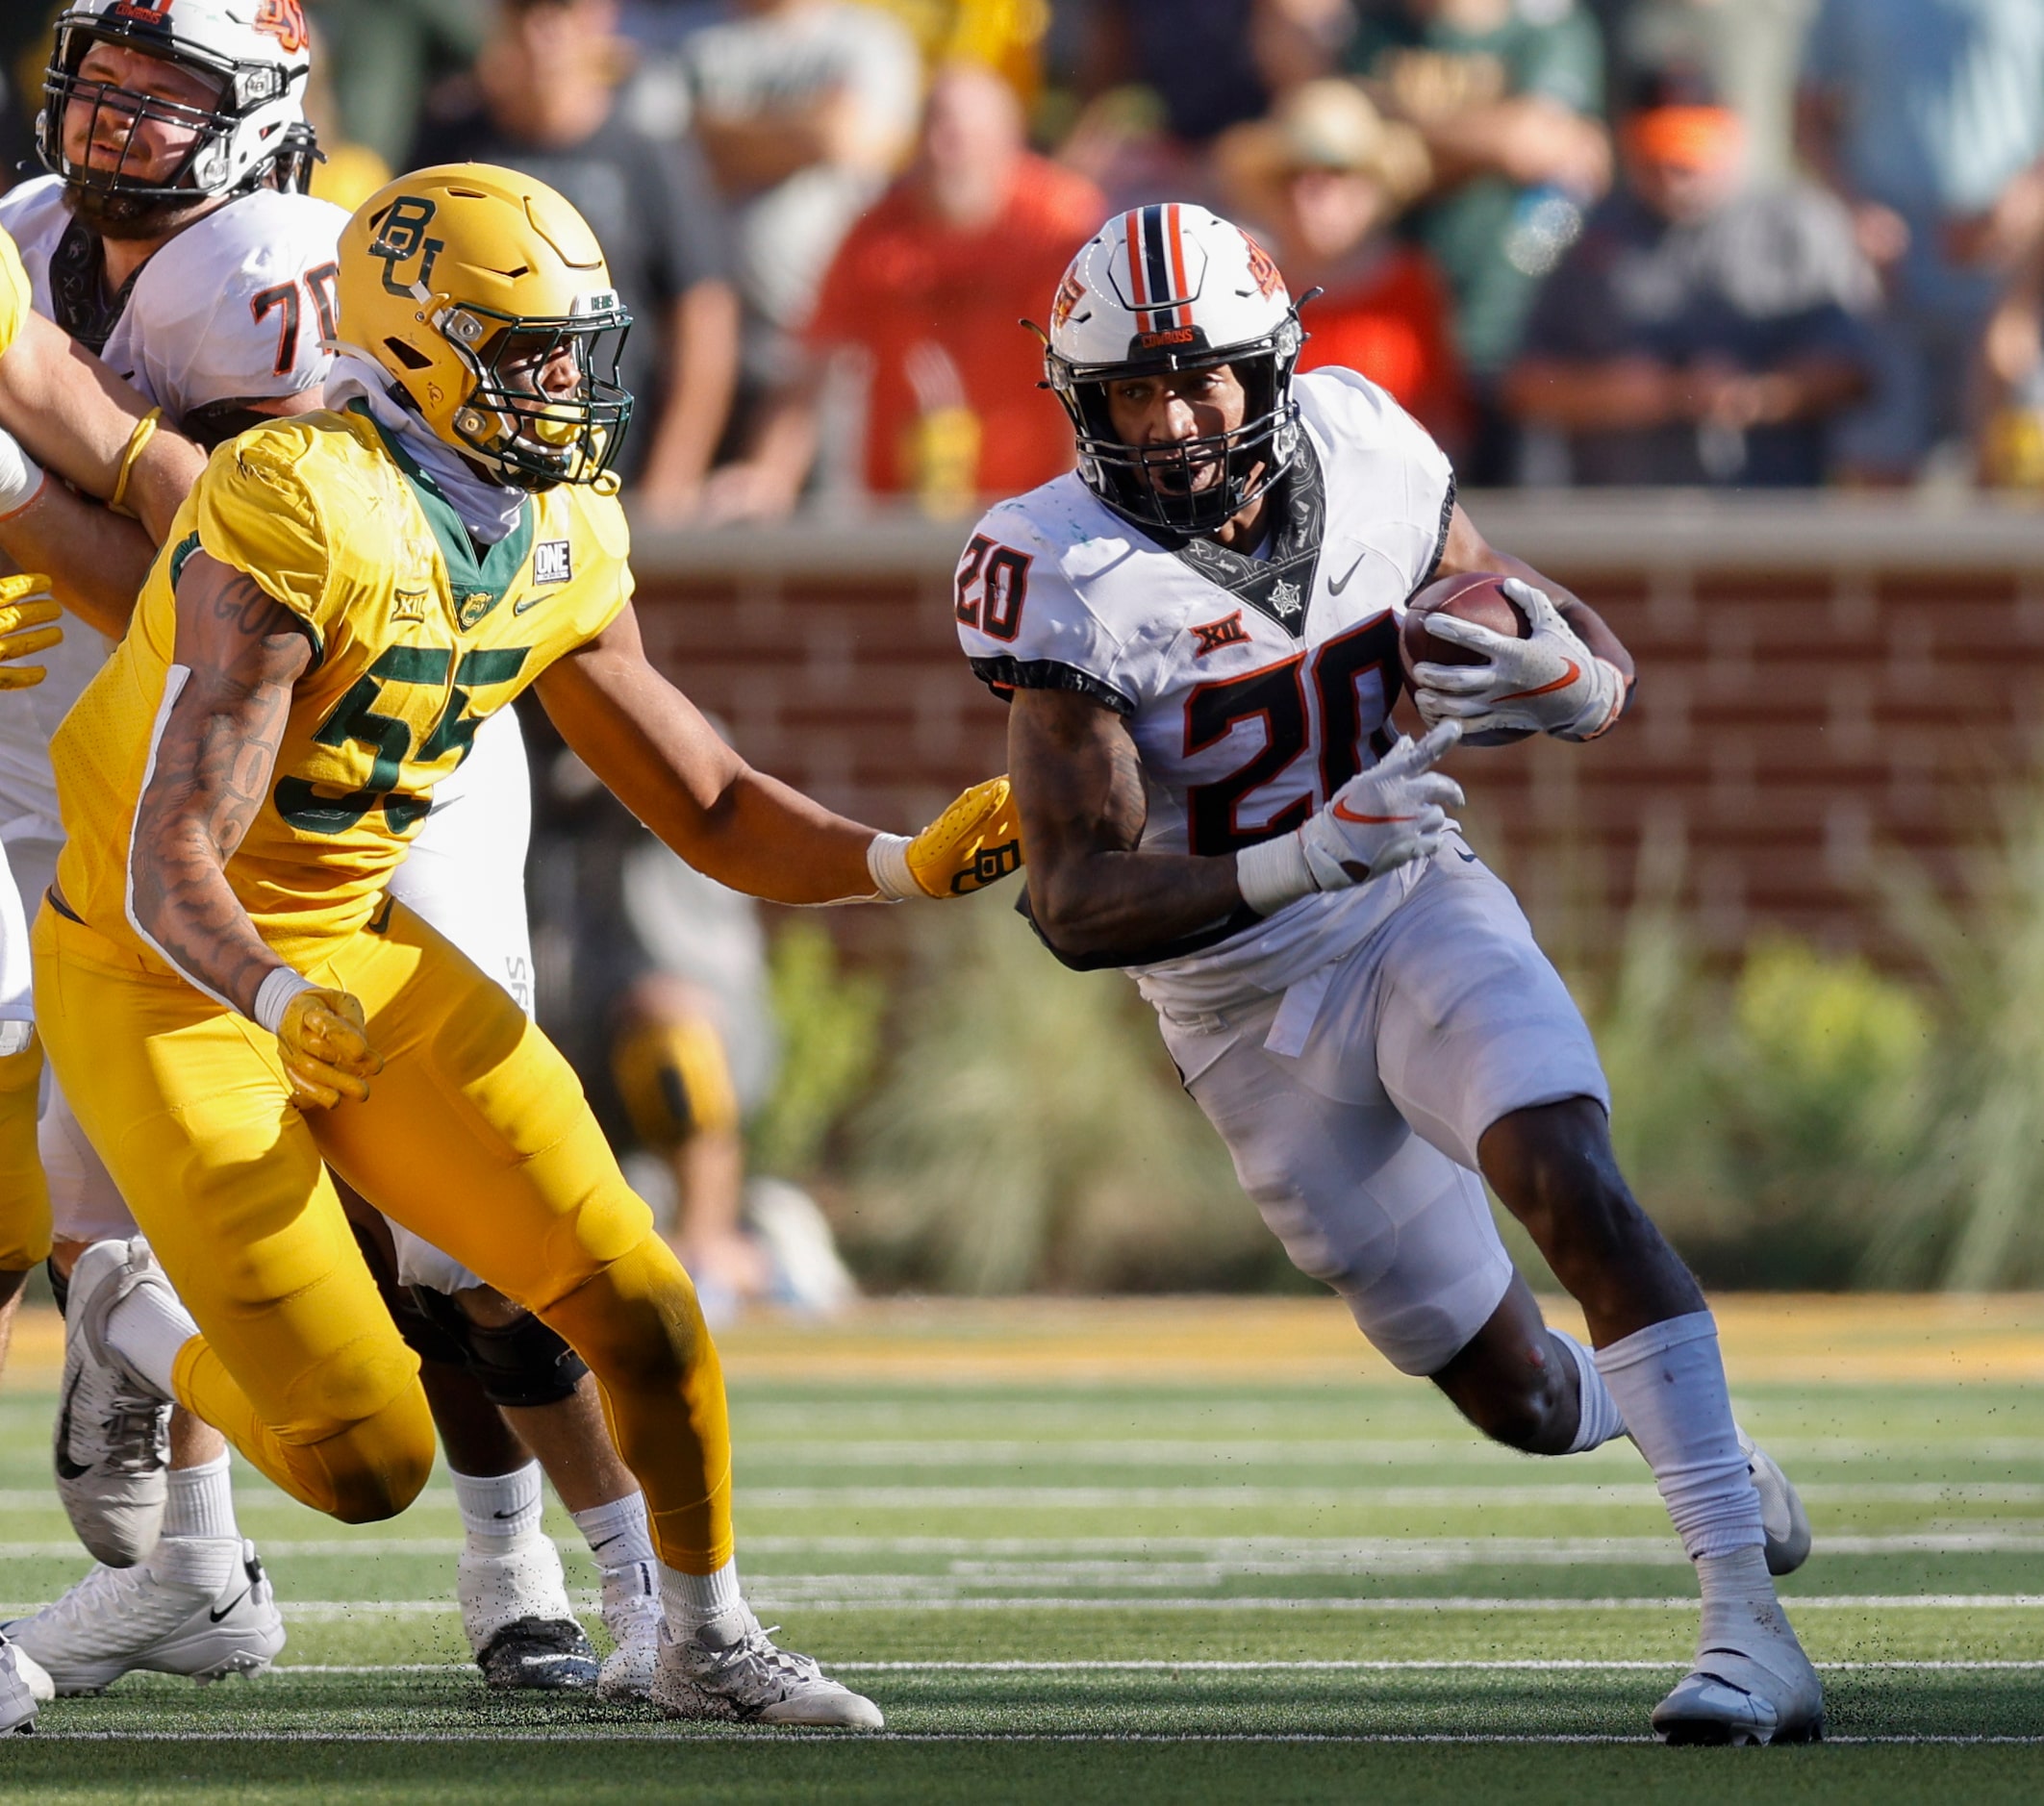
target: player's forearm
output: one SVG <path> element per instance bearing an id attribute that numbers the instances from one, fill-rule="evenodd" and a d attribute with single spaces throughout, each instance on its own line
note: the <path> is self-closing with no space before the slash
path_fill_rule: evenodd
<path id="1" fill-rule="evenodd" d="M 871 896 L 876 887 L 866 859 L 877 831 L 836 815 L 797 790 L 751 768 L 719 738 L 684 695 L 646 663 L 634 613 L 626 609 L 598 638 L 549 666 L 536 686 L 540 699 L 568 746 L 643 823 L 693 866 L 737 890 L 789 904 L 815 904 Z"/>
<path id="2" fill-rule="evenodd" d="M 257 994 L 268 974 L 284 964 L 260 937 L 226 879 L 224 864 L 208 829 L 187 810 L 162 806 L 151 808 L 146 799 L 138 815 L 130 870 L 131 908 L 136 925 L 154 946 L 189 981 L 253 1019 Z"/>
<path id="3" fill-rule="evenodd" d="M 1115 851 L 1054 859 L 1047 865 L 1038 843 L 1030 841 L 1027 872 L 1031 914 L 1047 941 L 1062 954 L 1082 957 L 1165 944 L 1214 927 L 1230 918 L 1244 904 L 1234 858 Z"/>
<path id="4" fill-rule="evenodd" d="M 115 640 L 125 633 L 140 587 L 156 553 L 156 544 L 138 522 L 121 519 L 60 483 L 49 482 L 30 504 L 0 520 L 0 548 L 17 568 L 47 573 L 57 598 L 89 626 Z"/>

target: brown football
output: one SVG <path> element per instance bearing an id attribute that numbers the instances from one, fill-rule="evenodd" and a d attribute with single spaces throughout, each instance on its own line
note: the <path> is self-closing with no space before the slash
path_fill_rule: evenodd
<path id="1" fill-rule="evenodd" d="M 1433 635 L 1427 628 L 1427 617 L 1442 612 L 1505 636 L 1527 639 L 1531 631 L 1526 617 L 1501 588 L 1506 578 L 1495 573 L 1465 573 L 1438 579 L 1422 589 L 1408 602 L 1401 628 L 1401 646 L 1406 680 L 1411 686 L 1413 666 L 1422 662 L 1452 665 L 1484 664 L 1482 654 Z M 1508 744 L 1528 737 L 1528 731 L 1513 730 L 1465 735 L 1462 744 L 1480 747 Z"/>

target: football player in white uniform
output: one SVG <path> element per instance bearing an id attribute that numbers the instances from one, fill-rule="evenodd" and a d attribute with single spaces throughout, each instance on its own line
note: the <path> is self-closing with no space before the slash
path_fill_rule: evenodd
<path id="1" fill-rule="evenodd" d="M 1713 1319 L 1693 1278 L 1629 1194 L 1611 1153 L 1606 1086 L 1586 1026 L 1508 891 L 1465 845 L 1449 815 L 1462 793 L 1434 765 L 1463 731 L 1538 730 L 1584 740 L 1613 726 L 1632 689 L 1631 661 L 1605 623 L 1568 591 L 1487 544 L 1458 505 L 1448 459 L 1380 389 L 1346 369 L 1293 376 L 1301 328 L 1276 267 L 1244 232 L 1193 205 L 1155 205 L 1119 215 L 1076 255 L 1053 302 L 1047 372 L 1077 429 L 1079 469 L 987 514 L 956 573 L 957 631 L 977 675 L 1012 700 L 1008 749 L 1028 863 L 1027 909 L 1047 946 L 1070 965 L 1130 969 L 1192 1093 L 1229 1145 L 1241 1181 L 1298 1266 L 1340 1292 L 1365 1334 L 1401 1370 L 1432 1379 L 1479 1429 L 1515 1448 L 1560 1456 L 1628 1432 L 1645 1455 L 1701 1583 L 1704 1610 L 1695 1667 L 1653 1714 L 1667 1740 L 1767 1743 L 1819 1734 L 1822 1690 L 1776 1598 L 1770 1575 L 1801 1562 L 1808 1534 L 1791 1488 L 1733 1424 Z M 1534 630 L 1520 641 L 1450 620 L 1435 627 L 1488 655 L 1481 665 L 1419 667 L 1423 741 L 1394 739 L 1406 598 L 1437 575 L 1503 572 Z M 1495 1232 L 1482 1177 L 1525 1226 L 1586 1315 L 1596 1353 L 1548 1326 Z"/>
<path id="2" fill-rule="evenodd" d="M 38 312 L 54 319 L 209 447 L 268 415 L 325 406 L 334 364 L 336 242 L 346 213 L 290 189 L 310 150 L 300 98 L 310 62 L 298 7 L 247 0 L 185 0 L 171 13 L 85 0 L 60 17 L 38 137 L 51 175 L 0 196 L 0 222 L 19 242 Z M 591 1377 L 557 1336 L 429 1245 L 365 1214 L 365 1250 L 383 1270 L 389 1301 L 421 1354 L 467 1531 L 457 1586 L 471 1648 L 492 1686 L 601 1688 L 612 1696 L 642 1696 L 650 1685 L 660 1605 L 643 1497 L 608 1441 Z M 13 1634 L 70 1692 L 95 1690 L 136 1666 L 204 1676 L 265 1667 L 284 1639 L 267 1583 L 234 1522 L 225 1442 L 209 1426 L 125 1385 L 116 1366 L 70 1362 L 55 1446 L 60 1494 L 101 1568 Z M 477 736 L 473 754 L 445 785 L 392 889 L 531 1009 L 533 991 L 522 878 L 531 800 L 517 716 L 505 710 Z M 39 904 L 63 842 L 47 749 L 51 733 L 109 652 L 101 633 L 75 629 L 47 658 L 49 680 L 0 717 L 0 827 L 26 913 Z M 57 1283 L 89 1242 L 135 1235 L 133 1217 L 54 1087 L 38 1135 L 55 1212 Z M 541 1528 L 540 1473 L 537 1446 L 603 1571 L 604 1617 L 618 1647 L 600 1669 L 568 1604 L 559 1553 Z M 123 565 L 124 592 L 110 586 L 95 533 L 75 535 L 66 551 L 38 540 L 63 598 L 107 635 L 123 630 L 140 573 Z M 18 917 L 0 906 L 0 958 L 27 941 Z"/>

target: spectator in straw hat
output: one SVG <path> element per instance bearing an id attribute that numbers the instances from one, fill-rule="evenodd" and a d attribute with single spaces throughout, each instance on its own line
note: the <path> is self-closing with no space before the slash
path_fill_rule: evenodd
<path id="1" fill-rule="evenodd" d="M 1429 157 L 1416 131 L 1384 118 L 1357 87 L 1341 79 L 1309 81 L 1290 90 L 1269 118 L 1235 127 L 1217 144 L 1217 165 L 1232 206 L 1269 236 L 1292 291 L 1324 290 L 1301 314 L 1309 335 L 1299 367 L 1333 364 L 1357 369 L 1385 389 L 1452 452 L 1466 441 L 1470 403 L 1450 326 L 1451 303 L 1445 283 L 1427 254 L 1392 237 L 1388 227 L 1429 182 Z"/>

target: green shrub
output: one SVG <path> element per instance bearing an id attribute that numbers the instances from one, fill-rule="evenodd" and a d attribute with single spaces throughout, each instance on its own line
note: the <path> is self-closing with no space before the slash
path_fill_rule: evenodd
<path id="1" fill-rule="evenodd" d="M 773 1091 L 747 1126 L 748 1163 L 760 1170 L 798 1178 L 815 1171 L 833 1129 L 871 1082 L 886 1002 L 885 986 L 872 974 L 840 972 L 834 944 L 820 924 L 797 920 L 780 928 L 770 953 L 770 991 L 783 1053 Z"/>
<path id="2" fill-rule="evenodd" d="M 1112 972 L 1078 974 L 1060 966 L 998 896 L 949 912 L 928 943 L 901 1008 L 901 1041 L 879 1091 L 857 1116 L 851 1204 L 839 1222 L 849 1253 L 870 1274 L 974 1294 L 1011 1292 L 1032 1288 L 1155 1290 L 1242 1283 L 1282 1269 L 1282 1257 L 1236 1184 L 1224 1145 L 1181 1089 L 1148 1011 L 1127 980 Z"/>

